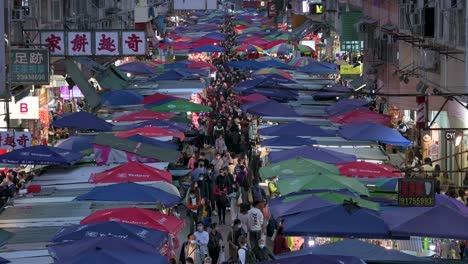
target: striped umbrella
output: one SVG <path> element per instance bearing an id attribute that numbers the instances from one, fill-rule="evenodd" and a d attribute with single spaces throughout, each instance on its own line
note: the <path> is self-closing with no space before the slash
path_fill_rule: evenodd
<path id="1" fill-rule="evenodd" d="M 278 44 L 268 50 L 269 53 L 282 54 L 280 55 L 291 54 L 294 50 L 294 46 L 290 44 L 282 43 L 280 44 Z"/>
<path id="2" fill-rule="evenodd" d="M 262 75 L 277 74 L 288 79 L 293 79 L 293 76 L 290 74 L 283 70 L 278 69 L 274 68 L 264 68 L 259 70 L 258 70 L 253 73 L 253 75 Z"/>
<path id="3" fill-rule="evenodd" d="M 303 67 L 315 61 L 313 58 L 309 57 L 297 57 L 295 58 L 294 58 L 288 63 L 290 66 L 297 67 Z"/>
<path id="4" fill-rule="evenodd" d="M 239 52 L 261 52 L 264 50 L 260 47 L 255 45 L 247 44 L 244 44 L 237 46 L 233 48 L 234 51 Z"/>

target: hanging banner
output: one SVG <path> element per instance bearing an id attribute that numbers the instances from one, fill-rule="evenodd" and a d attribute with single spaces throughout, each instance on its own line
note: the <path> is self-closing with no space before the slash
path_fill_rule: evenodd
<path id="1" fill-rule="evenodd" d="M 419 128 L 423 129 L 425 128 L 427 124 L 426 109 L 426 97 L 424 96 L 420 96 L 416 97 L 416 104 L 417 102 L 416 113 L 417 118 L 416 127 Z"/>
<path id="2" fill-rule="evenodd" d="M 64 56 L 65 54 L 65 33 L 63 32 L 57 32 L 53 31 L 55 32 L 41 32 L 41 45 L 42 45 L 48 48 L 51 56 Z"/>
<path id="3" fill-rule="evenodd" d="M 31 145 L 31 140 L 32 142 L 31 133 L 29 132 L 22 132 L 6 131 L 2 131 L 4 132 L 0 132 L 0 149 L 7 149 L 11 150 L 15 149 L 19 149 L 32 146 Z"/>
<path id="4" fill-rule="evenodd" d="M 10 79 L 11 77 L 11 83 L 18 84 L 49 84 L 50 73 L 49 70 L 49 51 L 46 49 L 11 49 L 10 53 L 11 69 Z"/>
<path id="5" fill-rule="evenodd" d="M 144 55 L 146 52 L 146 39 L 145 34 L 143 31 L 137 32 L 139 31 L 129 31 L 125 32 L 122 32 L 122 55 Z"/>
<path id="6" fill-rule="evenodd" d="M 67 51 L 69 56 L 88 56 L 92 55 L 91 42 L 91 33 L 89 32 L 68 32 L 67 45 L 68 46 Z"/>
<path id="7" fill-rule="evenodd" d="M 13 119 L 39 119 L 39 97 L 37 96 L 29 96 L 24 98 L 17 102 L 13 103 L 13 102 L 9 103 L 10 114 L 10 118 Z"/>
<path id="8" fill-rule="evenodd" d="M 119 39 L 118 32 L 95 32 L 95 40 L 96 42 L 94 54 L 97 55 L 105 55 L 110 56 L 119 54 Z"/>

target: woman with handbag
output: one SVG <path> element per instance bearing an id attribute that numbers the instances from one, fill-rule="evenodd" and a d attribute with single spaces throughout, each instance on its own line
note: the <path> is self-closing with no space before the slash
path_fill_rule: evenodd
<path id="1" fill-rule="evenodd" d="M 226 208 L 229 200 L 227 192 L 228 192 L 226 176 L 225 175 L 226 172 L 224 168 L 220 170 L 220 173 L 216 180 L 216 182 L 214 190 L 214 195 L 216 200 L 216 204 L 218 211 L 219 223 L 224 225 L 225 223 Z"/>

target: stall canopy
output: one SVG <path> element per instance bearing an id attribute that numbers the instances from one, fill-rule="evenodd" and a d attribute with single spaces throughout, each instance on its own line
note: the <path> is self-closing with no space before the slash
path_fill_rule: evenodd
<path id="1" fill-rule="evenodd" d="M 402 173 L 396 168 L 389 166 L 367 162 L 350 162 L 348 163 L 336 164 L 337 168 L 340 170 L 340 174 L 350 177 L 371 178 L 398 178 L 402 177 Z"/>
<path id="2" fill-rule="evenodd" d="M 102 222 L 83 225 L 75 225 L 63 227 L 50 239 L 54 242 L 76 241 L 87 238 L 100 237 L 116 237 L 124 239 L 134 240 L 148 244 L 156 248 L 160 248 L 167 239 L 167 233 L 162 231 L 152 229 L 130 224 L 122 223 L 114 221 L 107 222 Z M 141 236 L 142 232 L 146 235 Z"/>
<path id="3" fill-rule="evenodd" d="M 149 263 L 160 264 L 167 263 L 167 257 L 162 256 L 158 253 L 142 253 L 135 251 L 128 251 L 112 250 L 102 249 L 98 247 L 89 250 L 78 256 L 75 256 L 65 260 L 55 263 L 66 264 L 87 264 L 91 263 L 110 264 L 110 263 L 115 264 L 140 263 Z"/>
<path id="4" fill-rule="evenodd" d="M 274 100 L 262 100 L 264 101 L 259 101 L 241 105 L 241 109 L 253 115 L 260 116 L 265 116 L 286 117 L 300 117 L 292 108 L 287 105 L 279 103 Z"/>
<path id="5" fill-rule="evenodd" d="M 303 146 L 312 145 L 318 143 L 314 140 L 312 140 L 307 138 L 303 138 L 295 136 L 281 136 L 272 138 L 264 140 L 260 144 L 263 146 L 279 147 L 284 146 L 289 146 L 287 147 L 294 146 Z"/>
<path id="6" fill-rule="evenodd" d="M 118 66 L 118 69 L 124 72 L 135 74 L 140 74 L 145 75 L 150 74 L 148 75 L 154 74 L 156 73 L 156 69 L 148 64 L 143 62 L 129 62 Z"/>
<path id="7" fill-rule="evenodd" d="M 375 141 L 387 144 L 395 145 L 400 146 L 408 146 L 412 144 L 412 142 L 402 136 L 398 131 L 382 125 L 371 122 L 361 122 L 347 125 L 340 128 L 339 133 L 343 138 L 350 140 Z"/>
<path id="8" fill-rule="evenodd" d="M 180 99 L 178 97 L 166 94 L 158 93 L 154 93 L 154 94 L 147 96 L 145 96 L 142 103 L 145 104 L 150 104 L 164 100 L 170 99 L 171 100 Z"/>
<path id="9" fill-rule="evenodd" d="M 261 62 L 256 61 L 252 60 L 246 60 L 244 61 L 235 61 L 226 63 L 226 65 L 231 67 L 241 69 L 256 70 L 264 68 L 268 67 L 267 66 Z"/>
<path id="10" fill-rule="evenodd" d="M 220 46 L 212 45 L 209 44 L 201 46 L 191 49 L 190 52 L 194 53 L 201 52 L 224 52 L 224 48 Z"/>
<path id="11" fill-rule="evenodd" d="M 146 127 L 135 128 L 135 129 L 124 131 L 117 132 L 116 131 L 115 136 L 123 138 L 125 138 L 136 135 L 140 135 L 148 137 L 160 137 L 171 136 L 179 138 L 180 138 L 182 141 L 185 137 L 184 133 L 175 130 L 165 129 L 157 127 L 150 126 L 146 126 Z"/>
<path id="12" fill-rule="evenodd" d="M 57 120 L 53 121 L 51 125 L 55 127 L 63 127 L 72 128 L 80 130 L 90 130 L 107 132 L 112 130 L 113 126 L 112 124 L 104 120 L 99 118 L 92 114 L 85 112 L 81 111 L 73 113 L 61 115 L 58 116 Z"/>
<path id="13" fill-rule="evenodd" d="M 304 73 L 321 75 L 332 74 L 337 74 L 338 72 L 336 65 L 332 65 L 315 61 L 313 61 L 308 64 L 304 66 L 297 69 L 298 72 L 302 72 Z"/>
<path id="14" fill-rule="evenodd" d="M 121 183 L 104 186 L 99 186 L 86 193 L 75 198 L 76 201 L 111 201 L 126 202 L 149 203 L 159 203 L 166 207 L 172 207 L 176 205 L 180 202 L 180 197 L 174 195 L 157 188 L 152 187 L 131 182 Z"/>
<path id="15" fill-rule="evenodd" d="M 179 112 L 211 112 L 212 110 L 211 108 L 203 105 L 190 102 L 185 100 L 182 100 L 178 99 L 180 100 L 175 100 L 159 105 L 153 107 L 150 109 L 154 111 L 165 112 L 170 112 L 174 113 Z"/>
<path id="16" fill-rule="evenodd" d="M 149 126 L 160 127 L 158 128 L 177 130 L 182 131 L 186 131 L 189 127 L 189 125 L 185 123 L 182 123 L 165 120 L 147 120 L 149 121 L 145 121 L 134 124 L 128 126 L 127 129 L 132 129 L 144 127 Z"/>
<path id="17" fill-rule="evenodd" d="M 319 127 L 310 125 L 300 122 L 290 122 L 288 123 L 282 124 L 274 126 L 263 128 L 259 130 L 259 135 L 270 136 L 298 136 L 319 137 L 329 137 L 333 136 L 331 133 Z"/>
<path id="18" fill-rule="evenodd" d="M 358 99 L 343 99 L 331 105 L 326 108 L 326 112 L 331 115 L 335 115 L 359 109 L 368 109 L 367 104 L 368 106 L 368 102 L 364 100 Z"/>
<path id="19" fill-rule="evenodd" d="M 383 125 L 390 125 L 390 119 L 391 119 L 390 115 L 386 115 L 377 113 L 373 111 L 360 109 L 332 116 L 328 118 L 332 122 L 340 124 L 348 124 L 359 123 L 369 121 Z"/>
<path id="20" fill-rule="evenodd" d="M 116 90 L 114 91 L 110 91 L 103 94 L 101 96 L 102 103 L 105 105 L 112 106 L 133 105 L 142 103 L 143 99 L 143 96 L 134 92 L 130 91 L 120 90 Z"/>
<path id="21" fill-rule="evenodd" d="M 89 150 L 92 150 L 92 145 L 94 140 L 94 136 L 71 136 L 71 137 L 61 140 L 57 143 L 54 147 L 65 149 L 76 153 Z"/>
<path id="22" fill-rule="evenodd" d="M 103 183 L 113 183 L 136 182 L 143 182 L 164 181 L 172 184 L 172 176 L 169 172 L 155 168 L 145 164 L 136 162 L 129 162 L 118 166 L 98 173 L 91 174 L 88 182 L 96 184 Z"/>
<path id="23" fill-rule="evenodd" d="M 262 167 L 258 170 L 262 178 L 272 178 L 276 176 L 303 176 L 322 173 L 327 173 L 338 174 L 339 172 L 337 168 L 333 165 L 313 160 L 301 158 L 293 158 L 288 160 L 282 161 L 274 164 L 270 164 L 264 167 Z"/>
<path id="24" fill-rule="evenodd" d="M 68 150 L 59 148 L 41 145 L 14 150 L 0 156 L 1 163 L 8 164 L 14 164 L 47 165 L 72 165 L 80 161 L 84 156 L 83 154 L 75 153 Z"/>
<path id="25" fill-rule="evenodd" d="M 320 255 L 303 255 L 305 256 L 300 256 L 286 257 L 273 260 L 269 261 L 262 262 L 260 263 L 267 264 L 308 264 L 312 263 L 329 264 L 366 264 L 360 258 L 347 256 L 342 256 Z"/>
<path id="26" fill-rule="evenodd" d="M 170 113 L 159 112 L 148 110 L 140 110 L 142 111 L 137 111 L 122 115 L 113 118 L 114 121 L 119 122 L 144 121 L 147 120 L 165 120 L 170 119 L 176 116 L 176 114 Z"/>
<path id="27" fill-rule="evenodd" d="M 158 147 L 172 150 L 176 151 L 178 148 L 179 147 L 175 144 L 169 141 L 164 141 L 139 135 L 135 135 L 127 138 L 126 139 L 145 144 L 152 145 Z"/>
<path id="28" fill-rule="evenodd" d="M 253 88 L 243 87 L 245 88 L 237 87 L 239 88 L 234 88 L 234 91 L 239 94 L 242 95 L 259 94 L 275 100 L 283 101 L 286 100 L 297 100 L 298 96 L 297 92 L 293 90 L 278 89 L 270 88 Z"/>
<path id="29" fill-rule="evenodd" d="M 242 103 L 250 103 L 260 101 L 268 100 L 268 97 L 265 96 L 261 94 L 256 93 L 244 96 L 242 96 L 238 97 L 238 100 Z"/>
<path id="30" fill-rule="evenodd" d="M 310 146 L 305 146 L 281 151 L 274 151 L 269 154 L 269 162 L 275 163 L 286 160 L 298 157 L 305 158 L 322 162 L 334 164 L 348 162 L 352 162 L 357 160 L 356 156 L 326 149 L 318 147 Z"/>
<path id="31" fill-rule="evenodd" d="M 342 241 L 316 246 L 289 253 L 284 254 L 278 257 L 281 258 L 285 258 L 295 256 L 306 256 L 312 254 L 319 254 L 343 256 L 352 256 L 361 258 L 365 261 L 373 263 L 377 262 L 382 263 L 398 262 L 407 263 L 429 263 L 433 262 L 432 260 L 409 255 L 396 250 L 387 249 L 381 246 L 380 246 L 354 239 L 347 239 Z"/>

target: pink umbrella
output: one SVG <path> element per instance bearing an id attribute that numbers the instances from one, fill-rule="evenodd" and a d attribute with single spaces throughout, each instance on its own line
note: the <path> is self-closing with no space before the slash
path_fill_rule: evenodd
<path id="1" fill-rule="evenodd" d="M 247 96 L 242 96 L 238 97 L 238 101 L 241 103 L 250 103 L 260 101 L 268 100 L 269 98 L 263 95 L 255 93 L 256 94 L 245 95 Z"/>
<path id="2" fill-rule="evenodd" d="M 164 44 L 160 46 L 161 49 L 166 50 L 170 47 L 172 47 L 174 51 L 175 50 L 187 50 L 191 49 L 191 47 L 190 45 L 176 42 L 175 42 L 168 44 Z"/>
<path id="3" fill-rule="evenodd" d="M 401 178 L 403 175 L 399 170 L 393 167 L 384 165 L 367 162 L 361 162 L 357 161 L 355 162 L 351 162 L 338 164 L 334 165 L 340 170 L 340 174 L 348 177 L 371 178 Z"/>
<path id="4" fill-rule="evenodd" d="M 391 117 L 389 115 L 385 115 L 381 114 L 368 110 L 356 110 L 352 111 L 333 116 L 328 118 L 331 121 L 335 123 L 344 124 L 351 124 L 369 121 L 383 125 L 389 125 Z"/>
<path id="5" fill-rule="evenodd" d="M 208 69 L 212 72 L 216 71 L 216 69 L 212 64 L 205 62 L 201 61 L 197 61 L 187 65 L 189 66 L 186 66 L 191 69 Z"/>

